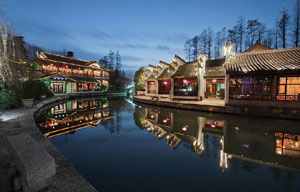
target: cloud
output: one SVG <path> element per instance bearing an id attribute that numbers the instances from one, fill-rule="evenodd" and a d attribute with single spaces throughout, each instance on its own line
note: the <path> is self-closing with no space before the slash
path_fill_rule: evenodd
<path id="1" fill-rule="evenodd" d="M 120 45 L 120 47 L 128 48 L 133 49 L 147 49 L 148 47 L 144 45 L 138 44 L 126 44 L 124 45 Z"/>
<path id="2" fill-rule="evenodd" d="M 143 61 L 144 59 L 139 57 L 126 55 L 121 55 L 122 59 L 125 61 Z"/>
<path id="3" fill-rule="evenodd" d="M 89 31 L 83 31 L 83 34 L 93 38 L 95 39 L 99 39 L 103 40 L 112 39 L 112 37 L 108 34 L 100 30 L 96 29 L 93 29 Z"/>
<path id="4" fill-rule="evenodd" d="M 157 45 L 156 48 L 160 50 L 170 50 L 170 47 L 166 45 Z"/>

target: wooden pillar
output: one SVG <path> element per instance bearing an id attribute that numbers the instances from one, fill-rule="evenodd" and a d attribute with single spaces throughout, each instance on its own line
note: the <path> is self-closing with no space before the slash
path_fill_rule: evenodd
<path id="1" fill-rule="evenodd" d="M 172 100 L 173 100 L 174 94 L 174 78 L 171 78 L 170 81 L 171 85 L 170 98 Z"/>
<path id="2" fill-rule="evenodd" d="M 148 95 L 148 83 L 149 82 L 145 81 L 145 95 Z"/>
<path id="3" fill-rule="evenodd" d="M 230 76 L 231 75 L 227 74 L 225 76 L 225 105 L 229 104 L 229 81 L 230 83 L 229 79 L 230 81 Z"/>
<path id="4" fill-rule="evenodd" d="M 271 87 L 270 87 L 271 89 L 271 93 L 272 101 L 276 101 L 277 91 L 277 81 L 278 83 L 277 78 L 279 77 L 275 75 L 271 77 Z"/>
<path id="5" fill-rule="evenodd" d="M 159 88 L 158 84 L 158 80 L 155 80 L 155 86 L 156 90 L 155 95 L 158 95 L 158 88 Z"/>

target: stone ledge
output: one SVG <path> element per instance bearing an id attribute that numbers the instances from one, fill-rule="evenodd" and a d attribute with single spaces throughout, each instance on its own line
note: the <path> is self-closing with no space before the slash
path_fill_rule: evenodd
<path id="1" fill-rule="evenodd" d="M 48 154 L 44 149 L 40 147 L 36 141 L 26 133 L 16 135 L 12 136 L 7 136 L 6 144 L 12 158 L 16 166 L 20 172 L 22 176 L 22 183 L 24 191 L 36 191 L 40 190 L 49 186 L 52 180 L 52 177 L 56 174 L 55 167 L 55 161 L 53 157 Z"/>

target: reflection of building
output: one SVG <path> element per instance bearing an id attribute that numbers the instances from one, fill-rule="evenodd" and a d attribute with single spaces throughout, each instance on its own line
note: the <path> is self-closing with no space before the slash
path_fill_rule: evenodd
<path id="1" fill-rule="evenodd" d="M 71 132 L 80 129 L 87 127 L 95 127 L 103 121 L 107 119 L 114 118 L 114 116 L 110 115 L 109 104 L 107 100 L 101 99 L 96 99 L 94 100 L 77 100 L 69 101 L 65 103 L 62 103 L 53 107 L 48 111 L 44 112 L 37 120 L 37 123 L 42 133 L 47 137 L 51 137 Z"/>
<path id="2" fill-rule="evenodd" d="M 145 108 L 145 115 L 142 124 L 148 131 L 153 133 L 159 139 L 165 137 L 169 145 L 175 149 L 180 146 L 183 140 L 193 145 L 193 151 L 200 155 L 210 146 L 204 146 L 209 143 L 208 139 L 214 137 L 219 138 L 220 145 L 215 150 L 219 151 L 219 166 L 223 172 L 230 166 L 230 159 L 234 158 L 265 165 L 295 170 L 300 171 L 300 131 L 292 129 L 293 125 L 287 126 L 286 122 L 282 121 L 274 124 L 274 120 L 259 122 L 254 119 L 238 119 L 234 121 L 211 114 L 207 116 L 197 116 L 195 113 L 186 111 L 182 115 L 182 111 L 175 110 L 171 111 L 165 108 Z M 203 137 L 206 135 L 210 137 Z"/>
<path id="3" fill-rule="evenodd" d="M 36 78 L 44 82 L 54 94 L 62 94 L 77 93 L 88 92 L 103 91 L 104 88 L 109 86 L 109 72 L 114 70 L 105 68 L 95 61 L 86 61 L 77 59 L 70 57 L 53 54 L 45 52 L 41 52 L 40 54 L 37 54 L 36 67 Z"/>

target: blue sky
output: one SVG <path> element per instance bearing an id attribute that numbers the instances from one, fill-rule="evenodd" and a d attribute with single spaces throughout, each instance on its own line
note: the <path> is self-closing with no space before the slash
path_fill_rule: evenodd
<path id="1" fill-rule="evenodd" d="M 97 60 L 108 53 L 111 50 L 115 51 L 119 50 L 122 57 L 122 62 L 125 69 L 134 71 L 140 67 L 150 64 L 156 65 L 160 59 L 169 62 L 176 53 L 184 58 L 183 47 L 184 41 L 198 34 L 210 26 L 215 32 L 219 30 L 224 26 L 228 28 L 232 27 L 239 16 L 243 16 L 247 19 L 253 19 L 258 18 L 269 27 L 272 26 L 279 12 L 285 7 L 290 13 L 295 5 L 296 0 L 183 0 L 47 0 L 0 0 L 0 2 L 5 4 L 4 10 L 5 17 L 11 21 L 17 34 L 24 36 L 25 41 L 47 49 L 56 50 L 72 50 L 77 58 L 89 60 Z"/>

